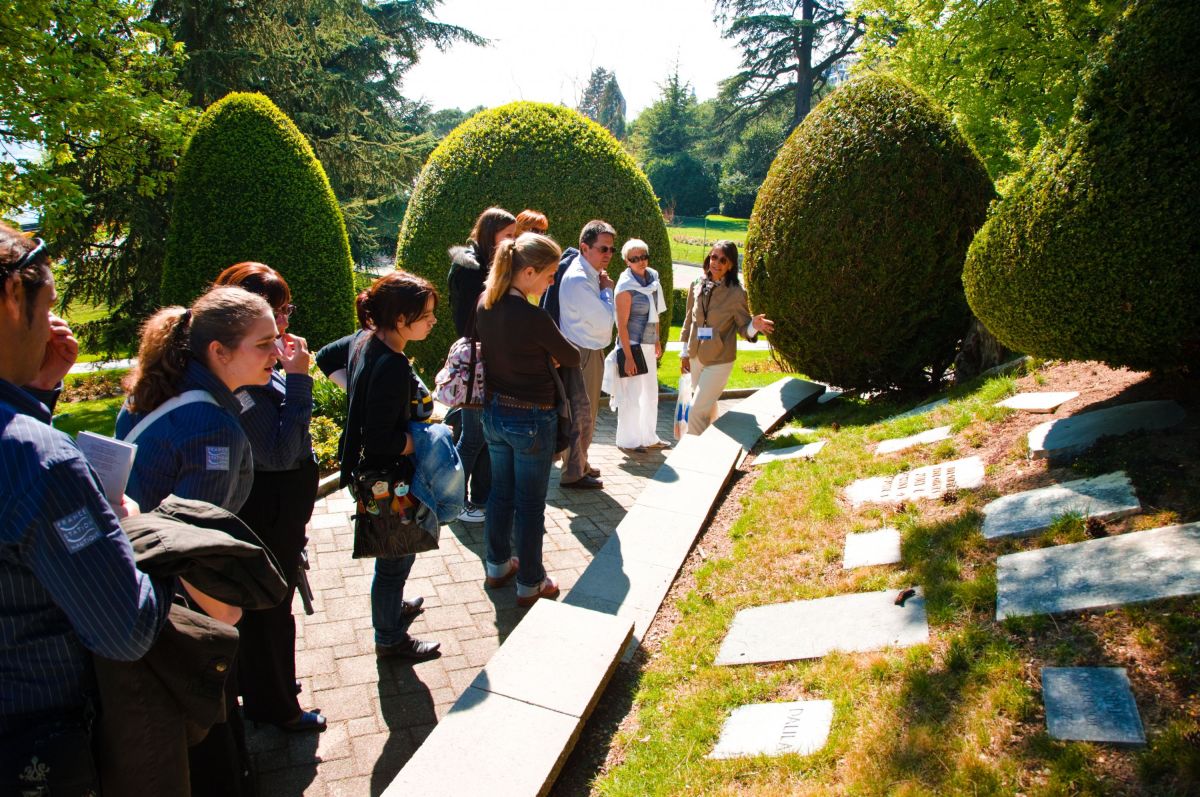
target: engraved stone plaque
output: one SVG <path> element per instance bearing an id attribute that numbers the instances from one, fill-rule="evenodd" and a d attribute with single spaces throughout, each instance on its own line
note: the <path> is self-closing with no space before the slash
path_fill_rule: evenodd
<path id="1" fill-rule="evenodd" d="M 859 533 L 851 533 L 847 535 L 845 544 L 843 568 L 848 569 L 874 565 L 891 564 L 901 561 L 901 541 L 899 532 L 896 528 L 886 527 L 875 531 Z"/>
<path id="2" fill-rule="evenodd" d="M 1042 392 L 1020 393 L 998 402 L 998 406 L 1035 413 L 1052 413 L 1061 405 L 1079 396 L 1078 391 L 1069 391 L 1065 392 Z"/>
<path id="3" fill-rule="evenodd" d="M 984 465 L 978 456 L 919 468 L 891 477 L 874 477 L 857 481 L 846 488 L 846 496 L 855 505 L 866 503 L 899 503 L 910 500 L 938 498 L 950 491 L 960 489 L 971 489 L 981 485 L 984 477 Z"/>
<path id="4" fill-rule="evenodd" d="M 1181 422 L 1186 415 L 1184 409 L 1175 401 L 1160 400 L 1130 403 L 1082 413 L 1065 418 L 1040 424 L 1027 434 L 1031 457 L 1038 458 L 1073 455 L 1088 449 L 1102 437 L 1123 435 L 1135 431 L 1169 428 Z"/>
<path id="5" fill-rule="evenodd" d="M 747 705 L 735 709 L 724 724 L 718 743 L 708 757 L 712 759 L 725 759 L 745 756 L 794 754 L 809 755 L 821 749 L 827 742 L 833 719 L 833 702 L 828 700 Z"/>
<path id="6" fill-rule="evenodd" d="M 1200 521 L 1003 556 L 997 560 L 997 619 L 1059 612 L 1106 608 L 1163 598 L 1200 594 Z"/>
<path id="7" fill-rule="evenodd" d="M 1032 534 L 1047 528 L 1058 518 L 1069 513 L 1077 513 L 1085 517 L 1116 518 L 1138 513 L 1141 508 L 1128 476 L 1122 470 L 1089 479 L 1076 480 L 1002 497 L 986 505 L 982 510 L 985 516 L 982 530 L 985 538 L 991 539 L 1000 537 Z"/>
<path id="8" fill-rule="evenodd" d="M 1102 742 L 1126 745 L 1144 745 L 1146 741 L 1143 727 L 1126 672 L 1124 668 L 1068 668 L 1046 667 L 1042 670 L 1043 695 L 1049 735 L 1057 739 Z"/>
<path id="9" fill-rule="evenodd" d="M 876 454 L 886 454 L 901 451 L 915 446 L 929 444 L 951 438 L 951 426 L 942 426 L 919 433 L 911 436 L 883 441 L 876 446 Z"/>

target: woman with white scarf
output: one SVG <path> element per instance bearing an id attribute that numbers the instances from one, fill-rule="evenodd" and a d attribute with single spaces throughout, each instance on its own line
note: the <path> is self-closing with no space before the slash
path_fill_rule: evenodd
<path id="1" fill-rule="evenodd" d="M 647 243 L 638 239 L 629 239 L 622 248 L 622 256 L 628 267 L 619 277 L 615 290 L 615 301 L 619 344 L 610 356 L 612 406 L 617 412 L 616 445 L 623 450 L 642 453 L 651 448 L 666 448 L 669 444 L 659 439 L 656 432 L 658 399 L 657 360 L 662 350 L 659 317 L 667 308 L 658 274 L 648 266 L 649 258 Z"/>

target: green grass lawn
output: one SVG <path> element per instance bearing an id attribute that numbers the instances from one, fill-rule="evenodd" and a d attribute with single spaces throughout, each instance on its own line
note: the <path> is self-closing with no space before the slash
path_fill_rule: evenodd
<path id="1" fill-rule="evenodd" d="M 994 486 L 957 493 L 953 501 L 852 508 L 839 498 L 851 481 L 972 455 L 1011 413 L 993 405 L 1016 390 L 1014 377 L 999 377 L 950 393 L 951 403 L 927 415 L 887 421 L 900 408 L 845 399 L 809 410 L 790 428 L 808 427 L 816 432 L 781 431 L 765 447 L 786 446 L 821 439 L 829 441 L 815 461 L 793 460 L 756 468 L 730 527 L 702 545 L 722 552 L 696 565 L 691 586 L 670 608 L 677 620 L 643 667 L 629 718 L 617 733 L 608 760 L 616 763 L 600 775 L 591 793 L 604 795 L 813 794 L 894 795 L 1067 795 L 1200 793 L 1200 715 L 1195 698 L 1200 640 L 1200 598 L 1181 598 L 1111 611 L 995 622 L 996 558 L 1001 554 L 1087 539 L 1082 517 L 1068 517 L 1035 539 L 986 541 L 981 535 L 982 507 L 1000 494 Z M 737 667 L 715 666 L 713 661 L 738 609 L 769 604 L 876 590 L 897 590 L 915 584 L 923 588 L 931 631 L 929 644 L 862 654 L 834 653 L 817 660 Z M 1135 751 L 1051 739 L 1046 731 L 1037 674 L 1042 666 L 1129 666 L 1143 717 L 1153 717 L 1145 750 Z M 732 709 L 751 703 L 831 699 L 835 716 L 828 743 L 814 755 L 763 756 L 723 761 L 706 759 Z M 1114 438 L 1104 453 L 1073 466 L 1085 476 L 1128 467 L 1144 503 L 1156 503 L 1154 514 L 1133 521 L 1139 528 L 1194 519 L 1191 505 L 1165 507 L 1143 494 L 1143 484 L 1163 486 L 1169 472 L 1186 481 L 1190 472 L 1149 458 L 1135 440 Z M 900 565 L 842 570 L 844 535 L 884 525 L 896 526 L 903 536 Z M 874 442 L 949 424 L 956 438 L 886 458 L 874 455 Z M 1014 435 L 1012 452 L 987 470 L 1027 467 L 1023 435 Z"/>
<path id="2" fill-rule="evenodd" d="M 107 398 L 89 401 L 71 402 L 61 402 L 57 405 L 53 423 L 54 427 L 69 434 L 74 437 L 79 431 L 86 430 L 102 435 L 113 436 L 116 416 L 124 400 L 123 395 Z"/>
<path id="3" fill-rule="evenodd" d="M 771 384 L 783 377 L 799 375 L 784 372 L 771 359 L 769 351 L 739 351 L 734 368 L 725 389 L 757 388 Z M 680 375 L 679 352 L 668 351 L 664 355 L 658 369 L 657 377 L 661 387 L 676 391 Z"/>
<path id="4" fill-rule="evenodd" d="M 70 305 L 62 315 L 71 327 L 77 327 L 83 324 L 103 318 L 108 314 L 108 306 L 75 302 Z M 84 363 L 102 361 L 110 359 L 102 353 L 92 352 L 85 349 L 81 343 L 81 347 L 77 362 Z M 131 352 L 115 353 L 116 358 L 127 358 L 133 356 Z"/>
<path id="5" fill-rule="evenodd" d="M 716 215 L 709 215 L 706 226 L 703 218 L 691 217 L 676 217 L 679 225 L 668 225 L 667 230 L 671 243 L 673 261 L 700 264 L 708 252 L 709 246 L 700 242 L 706 242 L 710 245 L 714 240 L 727 239 L 735 241 L 740 249 L 744 249 L 748 220 Z"/>

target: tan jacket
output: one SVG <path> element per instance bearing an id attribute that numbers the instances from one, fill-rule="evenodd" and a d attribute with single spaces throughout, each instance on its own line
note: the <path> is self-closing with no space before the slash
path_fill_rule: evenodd
<path id="1" fill-rule="evenodd" d="M 697 359 L 705 365 L 712 365 L 734 362 L 737 353 L 736 336 L 740 335 L 748 340 L 754 340 L 758 335 L 751 336 L 747 334 L 752 317 L 749 311 L 746 291 L 739 285 L 729 285 L 698 279 L 689 289 L 685 315 L 680 338 L 685 347 L 688 357 Z M 714 336 L 708 340 L 700 340 L 698 330 L 702 327 L 712 327 Z M 705 286 L 713 286 L 709 295 L 704 295 Z"/>

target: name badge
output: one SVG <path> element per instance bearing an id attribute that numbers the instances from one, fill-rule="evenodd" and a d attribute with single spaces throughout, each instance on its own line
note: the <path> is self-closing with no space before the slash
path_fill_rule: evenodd
<path id="1" fill-rule="evenodd" d="M 711 340 L 713 337 L 713 327 L 698 327 L 698 340 Z"/>

